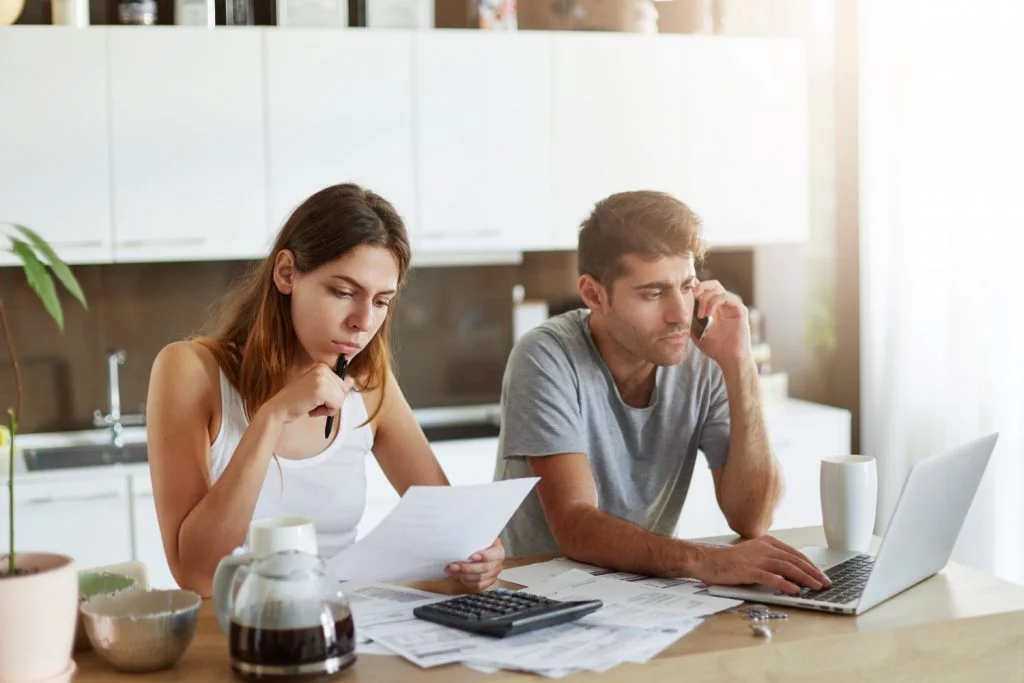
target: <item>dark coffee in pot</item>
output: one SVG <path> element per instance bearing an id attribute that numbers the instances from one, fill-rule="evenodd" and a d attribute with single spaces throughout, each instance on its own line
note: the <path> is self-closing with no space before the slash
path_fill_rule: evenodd
<path id="1" fill-rule="evenodd" d="M 297 628 L 277 628 L 249 625 L 259 620 L 247 620 L 247 625 L 234 620 L 230 623 L 229 644 L 233 669 L 245 679 L 255 681 L 280 680 L 317 680 L 337 674 L 355 662 L 355 635 L 352 617 L 346 610 L 343 616 L 334 615 L 333 628 L 324 628 L 323 624 Z"/>

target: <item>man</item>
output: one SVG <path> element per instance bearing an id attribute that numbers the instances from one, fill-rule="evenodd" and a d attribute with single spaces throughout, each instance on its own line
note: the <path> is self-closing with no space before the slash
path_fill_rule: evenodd
<path id="1" fill-rule="evenodd" d="M 556 552 L 596 565 L 661 576 L 693 576 L 707 583 L 730 584 L 765 583 L 792 594 L 804 585 L 816 590 L 829 585 L 829 579 L 798 551 L 766 535 L 782 488 L 780 470 L 767 441 L 756 369 L 751 356 L 746 306 L 715 281 L 697 282 L 695 263 L 703 254 L 699 220 L 681 201 L 662 193 L 643 191 L 614 194 L 598 203 L 580 228 L 578 290 L 587 307 L 555 317 L 525 335 L 512 351 L 503 380 L 502 423 L 496 479 L 540 476 L 540 483 L 509 523 L 502 538 L 511 556 Z M 725 549 L 672 539 L 700 448 L 712 470 L 718 503 L 733 530 L 748 539 Z M 699 317 L 712 319 L 699 341 L 690 332 L 695 299 Z"/>

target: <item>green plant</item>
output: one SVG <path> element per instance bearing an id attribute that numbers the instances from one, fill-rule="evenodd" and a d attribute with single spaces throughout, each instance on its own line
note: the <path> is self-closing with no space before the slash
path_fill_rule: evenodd
<path id="1" fill-rule="evenodd" d="M 57 255 L 49 244 L 35 232 L 24 226 L 16 224 L 5 224 L 14 230 L 5 229 L 4 234 L 10 245 L 8 250 L 20 260 L 28 283 L 60 330 L 64 330 L 64 317 L 54 277 L 87 309 L 87 302 L 79 284 L 69 268 Z M 0 322 L 11 363 L 15 389 L 15 407 L 7 409 L 9 436 L 9 504 L 10 544 L 6 574 L 13 576 L 16 570 L 14 505 L 15 501 L 14 480 L 15 440 L 19 418 L 21 414 L 22 386 L 17 357 L 10 332 L 10 327 L 3 301 L 0 294 Z"/>

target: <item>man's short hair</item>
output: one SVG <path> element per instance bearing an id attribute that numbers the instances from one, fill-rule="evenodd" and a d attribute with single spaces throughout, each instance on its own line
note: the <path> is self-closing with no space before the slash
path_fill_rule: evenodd
<path id="1" fill-rule="evenodd" d="M 701 221 L 685 204 L 670 194 L 647 190 L 616 193 L 598 202 L 588 217 L 581 223 L 578 244 L 578 267 L 580 275 L 588 274 L 607 288 L 626 271 L 622 258 L 627 254 L 635 254 L 646 260 L 654 260 L 661 257 L 692 254 L 696 262 L 704 257 L 705 247 L 701 237 Z"/>

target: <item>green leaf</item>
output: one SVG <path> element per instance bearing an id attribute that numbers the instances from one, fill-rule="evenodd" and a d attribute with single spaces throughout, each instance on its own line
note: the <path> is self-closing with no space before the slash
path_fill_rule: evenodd
<path id="1" fill-rule="evenodd" d="M 30 246 L 21 240 L 11 237 L 13 250 L 21 258 L 26 275 L 27 282 L 39 297 L 47 311 L 58 325 L 59 329 L 63 332 L 63 314 L 54 282 L 47 269 Z"/>
<path id="2" fill-rule="evenodd" d="M 32 244 L 47 260 L 53 272 L 69 292 L 87 309 L 88 307 L 83 291 L 70 269 L 57 255 L 51 246 L 36 232 L 23 225 L 14 224 L 15 228 L 28 238 Z"/>

